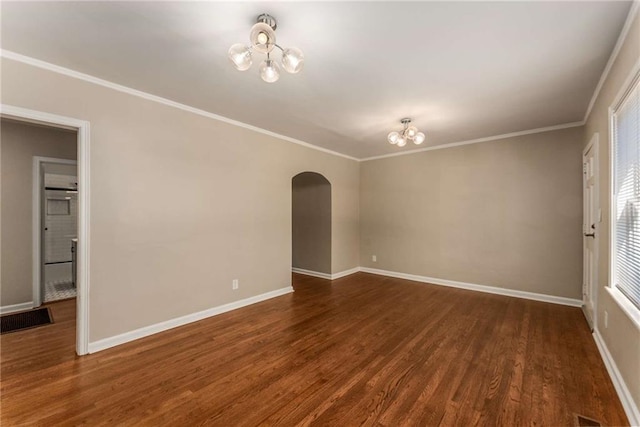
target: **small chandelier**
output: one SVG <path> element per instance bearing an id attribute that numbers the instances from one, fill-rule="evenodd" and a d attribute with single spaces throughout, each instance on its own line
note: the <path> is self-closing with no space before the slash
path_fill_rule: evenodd
<path id="1" fill-rule="evenodd" d="M 265 82 L 272 83 L 278 81 L 280 74 L 280 65 L 270 57 L 274 47 L 278 48 L 282 53 L 282 67 L 288 72 L 293 74 L 297 73 L 302 69 L 304 62 L 304 56 L 301 50 L 295 47 L 289 48 L 283 48 L 276 43 L 276 38 L 275 31 L 277 27 L 277 23 L 275 18 L 267 14 L 262 14 L 257 17 L 257 23 L 251 28 L 250 35 L 251 45 L 247 46 L 241 43 L 234 44 L 228 51 L 228 56 L 231 61 L 237 70 L 244 71 L 250 68 L 252 64 L 252 52 L 256 52 L 266 54 L 266 58 L 261 64 L 259 69 L 261 77 Z"/>
<path id="2" fill-rule="evenodd" d="M 415 126 L 410 126 L 411 120 L 410 118 L 403 118 L 400 122 L 403 124 L 404 128 L 401 132 L 393 131 L 388 134 L 388 139 L 389 143 L 402 147 L 406 145 L 408 140 L 412 141 L 414 144 L 419 145 L 423 143 L 425 139 L 425 135 L 423 132 L 419 132 Z"/>

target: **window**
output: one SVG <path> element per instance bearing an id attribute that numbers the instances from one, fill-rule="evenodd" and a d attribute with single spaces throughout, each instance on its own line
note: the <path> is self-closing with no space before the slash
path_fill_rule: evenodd
<path id="1" fill-rule="evenodd" d="M 612 141 L 613 145 L 612 164 L 613 193 L 611 210 L 612 214 L 612 269 L 613 285 L 623 293 L 636 307 L 640 310 L 640 73 L 634 80 L 620 102 L 614 109 L 612 113 Z"/>

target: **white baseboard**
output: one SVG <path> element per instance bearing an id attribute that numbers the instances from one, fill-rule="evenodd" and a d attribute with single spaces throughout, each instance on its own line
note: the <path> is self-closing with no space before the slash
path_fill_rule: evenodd
<path id="1" fill-rule="evenodd" d="M 292 272 L 296 273 L 310 276 L 324 279 L 331 280 L 331 274 L 327 273 L 318 272 L 309 270 L 292 267 Z"/>
<path id="2" fill-rule="evenodd" d="M 331 275 L 331 280 L 335 280 L 358 272 L 361 271 L 360 267 L 356 267 L 351 269 L 342 271 L 342 272 L 335 273 Z"/>
<path id="3" fill-rule="evenodd" d="M 618 368 L 597 328 L 594 329 L 593 336 L 601 356 L 618 395 L 620 399 L 631 426 L 640 426 L 640 411 L 629 390 Z"/>
<path id="4" fill-rule="evenodd" d="M 489 293 L 533 300 L 558 304 L 576 307 L 580 307 L 584 304 L 581 300 L 549 295 L 503 288 L 489 286 L 449 280 L 384 270 L 365 267 L 356 267 L 356 268 L 333 274 L 324 273 L 296 268 L 292 268 L 293 272 L 329 280 L 333 280 L 353 274 L 358 272 L 362 272 L 404 279 L 426 283 Z"/>
<path id="5" fill-rule="evenodd" d="M 426 283 L 489 293 L 520 298 L 570 306 L 577 307 L 581 307 L 583 303 L 581 300 L 543 294 L 529 292 L 509 289 L 489 286 L 462 282 L 416 275 L 389 271 L 364 267 L 360 267 L 360 271 L 380 275 L 404 279 Z"/>
<path id="6" fill-rule="evenodd" d="M 26 302 L 12 305 L 2 306 L 0 308 L 0 314 L 6 314 L 25 310 L 32 309 L 33 307 L 33 301 L 28 301 L 30 302 Z"/>
<path id="7" fill-rule="evenodd" d="M 360 271 L 360 267 L 356 267 L 351 269 L 336 273 L 331 274 L 302 269 L 298 268 L 292 267 L 292 272 L 296 273 L 329 280 L 334 280 L 356 273 Z"/>
<path id="8" fill-rule="evenodd" d="M 233 302 L 176 318 L 141 328 L 111 337 L 89 343 L 89 353 L 93 353 L 145 337 L 151 335 L 220 314 L 283 295 L 293 292 L 293 287 L 289 286 L 283 288 L 241 300 Z"/>

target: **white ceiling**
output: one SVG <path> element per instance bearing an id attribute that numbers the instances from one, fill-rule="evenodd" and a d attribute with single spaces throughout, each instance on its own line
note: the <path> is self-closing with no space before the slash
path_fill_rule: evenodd
<path id="1" fill-rule="evenodd" d="M 399 119 L 408 115 L 428 137 L 423 147 L 581 121 L 628 13 L 631 3 L 610 1 L 578 2 L 215 2 L 2 2 L 2 48 L 150 93 L 361 159 L 416 148 L 412 143 L 401 149 L 385 142 L 388 131 L 400 129 Z M 249 30 L 257 15 L 266 11 L 278 18 L 278 44 L 302 48 L 306 58 L 305 69 L 297 76 L 283 72 L 279 81 L 270 85 L 259 79 L 257 59 L 249 71 L 237 72 L 225 56 L 231 44 L 248 41 Z"/>

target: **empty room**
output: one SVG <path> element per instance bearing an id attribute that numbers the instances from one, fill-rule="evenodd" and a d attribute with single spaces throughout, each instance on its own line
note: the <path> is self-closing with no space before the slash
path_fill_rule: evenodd
<path id="1" fill-rule="evenodd" d="M 0 2 L 0 320 L 0 425 L 299 426 L 640 426 L 640 1 L 243 2 L 131 1 L 126 2 L 4 1 Z"/>

